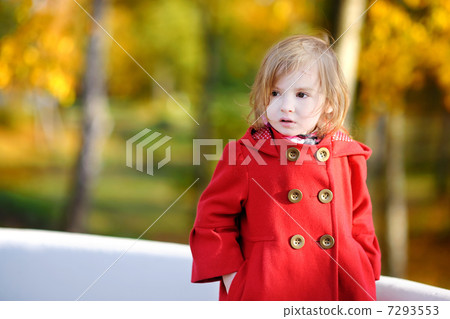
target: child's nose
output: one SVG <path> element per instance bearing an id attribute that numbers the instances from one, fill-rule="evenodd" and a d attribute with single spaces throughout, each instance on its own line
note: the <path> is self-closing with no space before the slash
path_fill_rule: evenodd
<path id="1" fill-rule="evenodd" d="M 282 100 L 281 103 L 281 111 L 286 112 L 295 112 L 294 101 L 288 97 L 289 96 L 284 95 Z"/>

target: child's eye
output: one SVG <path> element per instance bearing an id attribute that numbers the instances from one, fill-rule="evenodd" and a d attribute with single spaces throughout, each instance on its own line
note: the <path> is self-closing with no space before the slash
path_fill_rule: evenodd
<path id="1" fill-rule="evenodd" d="M 275 96 L 274 97 L 279 95 L 279 92 L 275 91 L 272 91 L 271 94 L 271 96 Z"/>
<path id="2" fill-rule="evenodd" d="M 297 97 L 302 98 L 306 98 L 308 95 L 307 94 L 303 92 L 299 92 L 298 94 L 297 92 Z"/>

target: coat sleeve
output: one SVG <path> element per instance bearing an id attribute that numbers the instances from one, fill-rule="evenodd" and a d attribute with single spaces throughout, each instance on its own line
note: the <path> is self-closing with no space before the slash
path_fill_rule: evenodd
<path id="1" fill-rule="evenodd" d="M 246 166 L 242 164 L 242 154 L 238 143 L 234 141 L 226 145 L 222 157 L 219 161 L 209 184 L 201 196 L 198 205 L 195 223 L 190 235 L 190 245 L 193 258 L 192 276 L 191 281 L 196 283 L 220 280 L 222 275 L 228 274 L 237 271 L 244 260 L 239 243 L 239 231 L 237 220 L 242 210 L 246 200 L 248 191 L 248 175 Z"/>
<path id="2" fill-rule="evenodd" d="M 349 161 L 351 169 L 351 178 L 353 194 L 353 222 L 352 233 L 353 237 L 362 247 L 366 253 L 371 263 L 373 269 L 375 280 L 379 280 L 381 271 L 381 254 L 378 242 L 375 233 L 372 216 L 372 207 L 370 197 L 366 183 L 367 173 L 366 156 L 360 155 L 349 156 Z"/>

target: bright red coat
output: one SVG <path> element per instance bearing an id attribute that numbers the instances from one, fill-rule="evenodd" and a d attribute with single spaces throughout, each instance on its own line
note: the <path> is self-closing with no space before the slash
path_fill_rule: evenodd
<path id="1" fill-rule="evenodd" d="M 326 137 L 317 145 L 294 144 L 272 129 L 272 139 L 254 139 L 251 127 L 240 141 L 228 143 L 218 164 L 211 181 L 199 200 L 197 215 L 190 239 L 193 258 L 192 282 L 206 282 L 220 280 L 222 275 L 238 271 L 227 294 L 222 281 L 220 289 L 220 300 L 376 300 L 375 280 L 379 279 L 381 266 L 379 245 L 373 227 L 370 199 L 366 184 L 366 161 L 371 152 L 367 146 L 352 140 L 341 132 Z M 295 203 L 290 201 L 288 195 L 291 189 L 301 190 L 302 199 Z M 330 190 L 333 196 L 330 202 L 322 202 L 318 192 L 325 189 Z M 287 150 L 292 151 L 291 147 L 297 148 L 299 157 L 295 162 L 287 160 Z M 318 161 L 316 153 L 324 148 L 329 151 L 329 159 Z M 330 235 L 334 241 L 334 246 L 328 241 L 324 248 L 320 244 L 323 235 Z M 292 242 L 294 235 L 302 235 L 304 240 Z"/>

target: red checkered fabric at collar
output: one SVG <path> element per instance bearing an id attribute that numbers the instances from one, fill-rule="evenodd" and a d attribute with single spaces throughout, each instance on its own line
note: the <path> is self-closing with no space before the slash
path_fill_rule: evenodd
<path id="1" fill-rule="evenodd" d="M 266 126 L 256 131 L 252 132 L 252 135 L 253 139 L 257 140 L 264 139 L 271 139 L 272 137 L 270 129 Z"/>
<path id="2" fill-rule="evenodd" d="M 332 137 L 332 140 L 335 141 L 345 141 L 349 142 L 353 141 L 351 137 L 345 133 L 341 131 L 337 131 Z"/>

